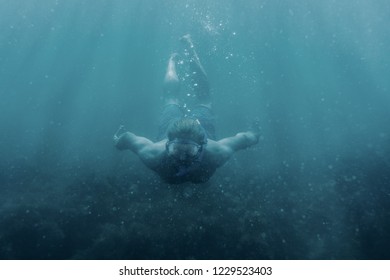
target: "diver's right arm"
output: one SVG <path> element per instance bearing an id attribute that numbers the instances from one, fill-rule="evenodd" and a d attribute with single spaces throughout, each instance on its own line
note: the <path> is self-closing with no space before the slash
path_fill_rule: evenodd
<path id="1" fill-rule="evenodd" d="M 136 154 L 137 154 L 140 159 L 150 168 L 154 169 L 158 166 L 164 153 L 165 149 L 165 143 L 166 142 L 162 141 L 155 143 L 148 139 L 144 137 L 138 136 L 133 133 L 129 132 L 125 132 L 119 136 L 114 135 L 114 143 L 116 148 L 120 150 L 130 150 Z"/>
<path id="2" fill-rule="evenodd" d="M 153 145 L 153 142 L 147 138 L 138 136 L 133 133 L 130 132 L 126 132 L 120 135 L 121 136 L 114 135 L 114 143 L 116 148 L 120 150 L 130 150 L 137 154 L 139 154 L 141 150 L 149 146 Z"/>

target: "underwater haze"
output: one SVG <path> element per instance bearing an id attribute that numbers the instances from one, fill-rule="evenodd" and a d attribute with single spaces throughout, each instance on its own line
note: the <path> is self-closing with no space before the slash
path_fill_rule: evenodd
<path id="1" fill-rule="evenodd" d="M 386 0 L 339 0 L 321 1 L 299 0 L 166 0 L 0 0 L 0 259 L 390 259 L 390 2 Z M 115 148 L 111 137 L 122 123 L 128 131 L 156 140 L 158 118 L 162 105 L 162 83 L 170 53 L 184 54 L 179 38 L 188 32 L 191 36 L 210 81 L 219 139 L 248 130 L 255 119 L 261 125 L 261 138 L 257 145 L 236 154 L 205 184 L 168 185 L 129 151 L 119 152 Z"/>

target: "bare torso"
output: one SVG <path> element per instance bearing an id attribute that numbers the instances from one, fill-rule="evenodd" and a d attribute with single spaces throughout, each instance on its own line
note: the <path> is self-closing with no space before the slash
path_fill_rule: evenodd
<path id="1" fill-rule="evenodd" d="M 169 183 L 177 184 L 186 182 L 201 183 L 208 181 L 218 167 L 222 166 L 231 156 L 236 151 L 252 146 L 258 142 L 258 136 L 252 132 L 241 132 L 234 136 L 225 138 L 218 141 L 208 139 L 207 143 L 203 147 L 203 151 L 200 157 L 191 162 L 181 162 L 169 156 L 166 150 L 167 139 L 158 142 L 154 142 L 144 137 L 137 136 L 133 133 L 127 132 L 118 137 L 114 137 L 114 141 L 117 148 L 121 150 L 129 149 L 138 155 L 145 165 L 160 175 L 163 180 Z"/>

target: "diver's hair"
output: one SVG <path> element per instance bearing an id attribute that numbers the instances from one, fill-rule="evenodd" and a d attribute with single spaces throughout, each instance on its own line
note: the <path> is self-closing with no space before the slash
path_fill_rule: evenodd
<path id="1" fill-rule="evenodd" d="M 194 119 L 188 118 L 184 118 L 176 121 L 172 123 L 172 124 L 169 128 L 167 134 L 168 138 L 170 141 L 178 138 L 180 139 L 184 139 L 191 140 L 199 144 L 204 144 L 207 138 L 204 130 L 199 121 Z"/>

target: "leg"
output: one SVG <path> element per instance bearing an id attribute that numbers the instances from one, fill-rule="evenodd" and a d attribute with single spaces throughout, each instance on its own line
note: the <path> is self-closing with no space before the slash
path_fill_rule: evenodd
<path id="1" fill-rule="evenodd" d="M 186 46 L 186 47 L 190 53 L 190 68 L 192 79 L 192 86 L 196 94 L 197 100 L 198 98 L 199 105 L 205 106 L 211 108 L 211 100 L 209 84 L 206 73 L 202 65 L 196 52 L 190 35 L 189 34 L 182 36 L 181 40 Z"/>
<path id="2" fill-rule="evenodd" d="M 177 55 L 175 52 L 174 54 L 172 54 L 168 62 L 167 70 L 165 75 L 164 82 L 163 92 L 165 105 L 173 104 L 177 105 L 179 104 L 179 100 L 180 82 L 176 72 L 176 63 L 175 59 Z"/>
<path id="3" fill-rule="evenodd" d="M 175 61 L 177 54 L 173 53 L 168 62 L 167 70 L 165 75 L 163 89 L 164 107 L 160 115 L 159 122 L 158 127 L 159 125 L 158 137 L 156 138 L 160 141 L 166 138 L 166 133 L 171 124 L 177 120 L 183 118 L 184 114 L 179 104 L 180 81 L 176 72 L 176 61 Z"/>

